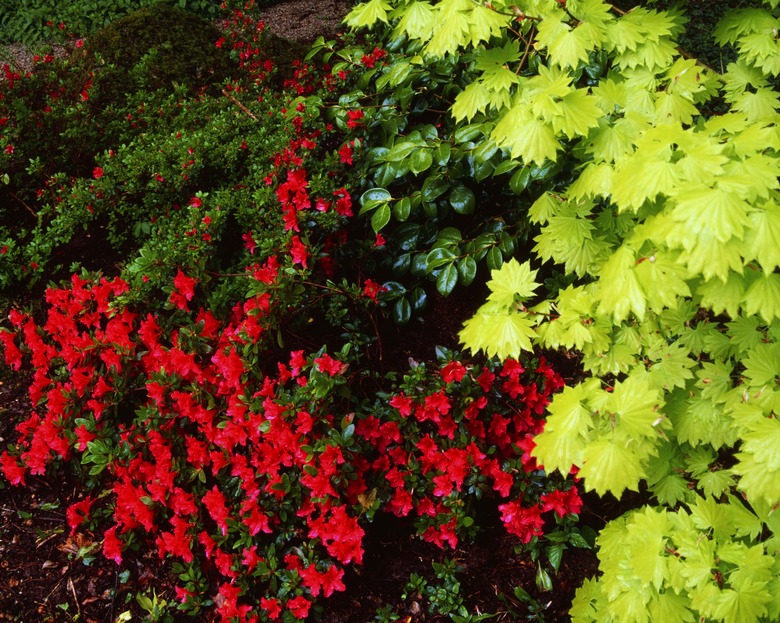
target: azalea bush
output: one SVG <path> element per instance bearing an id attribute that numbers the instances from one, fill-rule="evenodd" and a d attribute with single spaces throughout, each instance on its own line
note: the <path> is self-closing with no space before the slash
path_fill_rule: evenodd
<path id="1" fill-rule="evenodd" d="M 236 305 L 226 324 L 205 309 L 189 310 L 194 284 L 181 274 L 175 279 L 170 311 L 143 315 L 117 303 L 129 288 L 121 278 L 75 275 L 68 286 L 46 290 L 47 318 L 41 326 L 31 316 L 11 311 L 12 331 L 1 331 L 6 362 L 16 370 L 27 363 L 35 369 L 29 397 L 39 407 L 16 427 L 20 439 L 0 456 L 0 469 L 11 484 L 21 486 L 60 463 L 69 463 L 84 482 L 86 496 L 66 510 L 70 531 L 87 530 L 102 542 L 102 553 L 120 565 L 128 552 L 150 549 L 172 560 L 180 581 L 175 593 L 180 609 L 194 614 L 213 605 L 223 621 L 305 619 L 316 597 L 344 590 L 344 567 L 362 562 L 364 534 L 377 511 L 413 517 L 417 533 L 426 541 L 455 548 L 459 539 L 475 532 L 476 502 L 492 499 L 508 532 L 525 544 L 542 537 L 546 526 L 560 524 L 565 532 L 582 506 L 577 489 L 566 479 L 546 477 L 529 454 L 551 395 L 563 385 L 561 379 L 542 358 L 527 371 L 518 361 L 465 364 L 451 352 L 436 367 L 416 366 L 373 399 L 355 392 L 362 358 L 347 345 L 337 353 L 293 351 L 281 359 L 266 334 L 275 324 L 273 309 L 281 303 L 275 285 L 286 273 L 273 257 L 252 277 L 262 291 Z"/>

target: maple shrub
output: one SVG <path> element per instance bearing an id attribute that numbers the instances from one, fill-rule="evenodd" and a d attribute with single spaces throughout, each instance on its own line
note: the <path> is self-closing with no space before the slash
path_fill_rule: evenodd
<path id="1" fill-rule="evenodd" d="M 319 610 L 318 600 L 344 590 L 346 569 L 363 561 L 363 540 L 377 512 L 409 519 L 420 538 L 449 549 L 478 532 L 481 509 L 490 507 L 516 541 L 539 559 L 537 581 L 548 590 L 565 548 L 590 546 L 575 524 L 582 504 L 573 474 L 545 474 L 531 454 L 549 400 L 564 384 L 558 373 L 539 355 L 485 360 L 439 349 L 439 359 L 388 373 L 376 361 L 381 342 L 379 315 L 397 305 L 400 282 L 384 281 L 382 265 L 394 251 L 369 223 L 355 217 L 364 176 L 360 161 L 369 132 L 353 93 L 385 53 L 373 37 L 365 51 L 342 44 L 356 59 L 344 67 L 300 60 L 282 76 L 262 50 L 264 30 L 244 4 L 232 13 L 233 28 L 213 44 L 229 50 L 239 72 L 214 89 L 133 92 L 116 120 L 125 141 L 96 151 L 88 171 L 46 174 L 43 188 L 33 191 L 38 212 L 34 227 L 8 232 L 1 258 L 8 283 L 32 282 L 57 272 L 84 229 L 118 255 L 116 273 L 81 270 L 46 288 L 40 309 L 10 311 L 0 330 L 4 362 L 15 372 L 30 371 L 31 413 L 16 425 L 16 438 L 0 454 L 1 486 L 24 486 L 66 468 L 83 484 L 83 495 L 66 509 L 67 529 L 130 574 L 150 552 L 173 571 L 174 594 L 138 596 L 138 605 L 158 617 L 174 618 L 174 609 L 220 621 L 300 621 Z M 6 147 L 19 137 L 22 110 L 9 117 L 3 137 Z M 445 607 L 466 621 L 467 607 L 456 600 Z"/>
<path id="2" fill-rule="evenodd" d="M 780 72 L 777 0 L 748 2 L 724 13 L 712 36 L 735 59 L 721 68 L 707 67 L 677 47 L 687 19 L 682 9 L 660 10 L 650 4 L 625 11 L 600 0 L 416 1 L 371 0 L 355 6 L 345 21 L 355 29 L 371 29 L 386 40 L 390 54 L 362 86 L 358 99 L 371 126 L 370 184 L 361 204 L 375 228 L 400 248 L 398 273 L 433 279 L 443 293 L 471 280 L 483 260 L 491 270 L 488 301 L 465 325 L 460 337 L 467 348 L 506 358 L 540 346 L 579 352 L 585 378 L 554 397 L 532 454 L 550 473 L 578 468 L 585 489 L 621 497 L 626 490 L 647 491 L 650 502 L 609 523 L 598 537 L 601 576 L 585 581 L 571 609 L 572 621 L 771 621 L 780 618 L 779 502 L 780 234 L 777 77 Z M 488 226 L 513 236 L 522 255 L 500 241 Z M 324 54 L 347 56 L 320 41 Z"/>

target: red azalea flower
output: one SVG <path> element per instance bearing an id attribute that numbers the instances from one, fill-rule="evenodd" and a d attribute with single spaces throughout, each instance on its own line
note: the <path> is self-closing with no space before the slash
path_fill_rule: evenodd
<path id="1" fill-rule="evenodd" d="M 226 500 L 216 484 L 202 496 L 202 501 L 212 518 L 217 524 L 223 535 L 227 535 L 228 527 L 227 521 L 230 515 L 226 504 Z"/>
<path id="2" fill-rule="evenodd" d="M 308 269 L 308 260 L 309 254 L 307 248 L 297 235 L 292 237 L 290 252 L 293 259 L 293 264 L 301 264 L 304 269 Z"/>
<path id="3" fill-rule="evenodd" d="M 321 357 L 314 359 L 314 363 L 319 371 L 324 372 L 331 376 L 341 373 L 345 366 L 343 363 L 333 358 L 325 352 Z"/>
<path id="4" fill-rule="evenodd" d="M 308 615 L 311 603 L 305 596 L 297 596 L 286 603 L 287 608 L 296 618 L 305 619 Z"/>
<path id="5" fill-rule="evenodd" d="M 105 557 L 110 560 L 114 560 L 117 565 L 121 565 L 122 559 L 122 542 L 116 535 L 117 526 L 115 525 L 105 531 L 102 551 Z"/>
<path id="6" fill-rule="evenodd" d="M 26 485 L 25 481 L 26 469 L 17 462 L 18 461 L 5 450 L 0 456 L 0 468 L 5 476 L 12 485 L 22 486 Z"/>
<path id="7" fill-rule="evenodd" d="M 339 149 L 338 154 L 341 162 L 349 165 L 353 165 L 353 152 L 352 147 L 350 143 L 346 143 Z"/>
<path id="8" fill-rule="evenodd" d="M 463 379 L 467 372 L 467 370 L 461 362 L 457 361 L 452 361 L 441 370 L 441 376 L 445 383 L 459 382 Z"/>
<path id="9" fill-rule="evenodd" d="M 187 302 L 191 300 L 194 296 L 194 286 L 198 283 L 197 279 L 189 277 L 179 269 L 176 276 L 173 281 L 174 289 L 170 296 L 170 302 L 174 304 L 177 308 L 187 311 L 189 308 Z"/>
<path id="10" fill-rule="evenodd" d="M 365 296 L 374 302 L 374 303 L 378 303 L 378 296 L 380 293 L 388 291 L 388 289 L 382 285 L 370 279 L 366 279 L 364 283 L 363 294 Z"/>
<path id="11" fill-rule="evenodd" d="M 276 598 L 269 598 L 261 597 L 260 602 L 260 606 L 265 612 L 269 619 L 276 620 L 280 617 L 281 613 L 281 608 L 279 603 Z"/>
<path id="12" fill-rule="evenodd" d="M 519 537 L 523 543 L 528 543 L 533 536 L 542 536 L 544 521 L 541 515 L 541 509 L 537 504 L 529 508 L 524 508 L 519 501 L 513 501 L 508 503 L 500 505 L 498 508 L 501 513 L 501 519 L 509 533 Z"/>
<path id="13" fill-rule="evenodd" d="M 103 169 L 100 167 L 95 167 L 93 170 L 93 175 L 94 179 L 98 179 L 102 177 L 104 173 Z"/>
<path id="14" fill-rule="evenodd" d="M 248 232 L 243 234 L 242 238 L 244 241 L 244 248 L 246 249 L 253 255 L 256 248 L 257 244 L 253 236 L 252 230 Z"/>
<path id="15" fill-rule="evenodd" d="M 360 121 L 364 116 L 362 109 L 353 110 L 347 111 L 348 118 L 347 125 L 350 128 L 354 128 L 360 125 Z"/>

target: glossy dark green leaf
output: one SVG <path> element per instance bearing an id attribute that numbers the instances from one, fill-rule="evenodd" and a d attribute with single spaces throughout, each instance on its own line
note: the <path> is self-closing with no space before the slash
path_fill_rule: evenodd
<path id="1" fill-rule="evenodd" d="M 394 236 L 395 241 L 403 251 L 410 252 L 416 248 L 420 235 L 420 225 L 413 223 L 406 223 L 396 228 Z"/>
<path id="2" fill-rule="evenodd" d="M 426 261 L 427 273 L 445 264 L 450 263 L 450 264 L 455 260 L 456 256 L 454 252 L 448 248 L 442 247 L 435 249 L 428 253 Z"/>
<path id="3" fill-rule="evenodd" d="M 437 279 L 436 284 L 437 290 L 443 295 L 448 295 L 452 292 L 456 285 L 458 280 L 458 271 L 454 264 L 455 263 L 450 263 L 442 270 Z"/>
<path id="4" fill-rule="evenodd" d="M 397 162 L 405 159 L 411 156 L 415 151 L 419 149 L 419 145 L 410 141 L 404 141 L 395 145 L 394 145 L 386 156 L 386 159 L 391 162 Z"/>
<path id="5" fill-rule="evenodd" d="M 421 193 L 423 201 L 428 202 L 432 202 L 446 192 L 449 188 L 449 183 L 440 173 L 427 177 L 422 186 Z"/>
<path id="6" fill-rule="evenodd" d="M 476 200 L 473 191 L 465 186 L 459 186 L 452 189 L 449 197 L 449 201 L 454 211 L 460 214 L 470 214 L 474 212 Z"/>
<path id="7" fill-rule="evenodd" d="M 439 231 L 436 237 L 435 247 L 451 247 L 459 244 L 462 240 L 462 235 L 459 229 L 452 227 L 446 227 Z"/>
<path id="8" fill-rule="evenodd" d="M 393 311 L 392 313 L 394 321 L 398 324 L 405 324 L 410 320 L 412 308 L 409 302 L 406 298 L 402 298 L 397 301 L 393 307 Z"/>
<path id="9" fill-rule="evenodd" d="M 449 142 L 442 142 L 436 149 L 434 152 L 434 159 L 435 163 L 439 166 L 446 166 L 450 160 L 451 152 L 451 146 Z"/>
<path id="10" fill-rule="evenodd" d="M 403 253 L 396 257 L 393 262 L 392 267 L 393 274 L 398 277 L 401 277 L 405 275 L 409 272 L 411 265 L 411 253 Z"/>
<path id="11" fill-rule="evenodd" d="M 487 267 L 491 270 L 496 270 L 500 268 L 503 264 L 503 257 L 501 251 L 495 246 L 488 251 L 486 258 Z"/>
<path id="12" fill-rule="evenodd" d="M 411 265 L 411 273 L 416 276 L 422 277 L 426 276 L 428 272 L 427 257 L 427 253 L 418 253 L 413 255 Z"/>
<path id="13" fill-rule="evenodd" d="M 492 139 L 488 139 L 479 144 L 472 154 L 476 162 L 481 163 L 490 160 L 495 155 L 498 150 L 498 147 Z"/>
<path id="14" fill-rule="evenodd" d="M 504 160 L 496 166 L 493 175 L 496 176 L 500 175 L 516 170 L 520 165 L 519 161 L 514 160 Z"/>
<path id="15" fill-rule="evenodd" d="M 411 201 L 409 197 L 405 197 L 395 202 L 393 209 L 393 214 L 396 220 L 403 222 L 409 218 L 411 211 Z"/>
<path id="16" fill-rule="evenodd" d="M 360 202 L 362 206 L 367 202 L 388 202 L 392 199 L 392 195 L 387 189 L 376 187 L 366 191 L 361 195 Z"/>
<path id="17" fill-rule="evenodd" d="M 433 162 L 433 156 L 429 149 L 419 149 L 411 155 L 409 164 L 411 172 L 416 175 L 425 171 L 430 168 Z"/>
<path id="18" fill-rule="evenodd" d="M 412 308 L 415 312 L 419 312 L 423 310 L 427 303 L 427 294 L 424 288 L 418 286 L 413 289 L 410 294 L 409 297 Z"/>
<path id="19" fill-rule="evenodd" d="M 371 223 L 374 232 L 377 233 L 389 222 L 391 215 L 391 210 L 388 204 L 384 204 L 377 209 L 372 216 Z"/>
<path id="20" fill-rule="evenodd" d="M 458 263 L 458 270 L 461 284 L 464 286 L 470 285 L 473 281 L 477 272 L 477 263 L 473 257 L 468 256 L 461 259 Z"/>
<path id="21" fill-rule="evenodd" d="M 527 187 L 531 180 L 531 171 L 530 167 L 523 167 L 514 173 L 510 179 L 509 184 L 511 190 L 516 194 L 521 194 Z"/>

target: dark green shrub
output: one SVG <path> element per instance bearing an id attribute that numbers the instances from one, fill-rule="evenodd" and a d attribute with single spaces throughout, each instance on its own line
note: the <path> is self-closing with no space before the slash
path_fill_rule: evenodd
<path id="1" fill-rule="evenodd" d="M 60 2 L 56 0 L 4 0 L 0 9 L 0 43 L 20 42 L 30 44 L 52 39 L 52 33 L 47 24 L 64 24 L 67 32 L 87 35 L 112 22 L 136 10 L 161 3 L 176 5 L 180 8 L 205 17 L 213 18 L 219 14 L 219 3 L 215 0 L 80 0 L 72 2 Z"/>
<path id="2" fill-rule="evenodd" d="M 191 88 L 197 88 L 211 82 L 220 82 L 231 72 L 228 52 L 214 45 L 221 34 L 214 24 L 203 18 L 178 8 L 164 4 L 157 4 L 139 10 L 108 25 L 89 37 L 83 48 L 77 51 L 76 59 L 96 68 L 111 66 L 113 71 L 103 71 L 98 78 L 103 98 L 112 100 L 120 93 L 135 89 L 153 90 L 168 87 L 173 83 L 184 84 Z"/>

